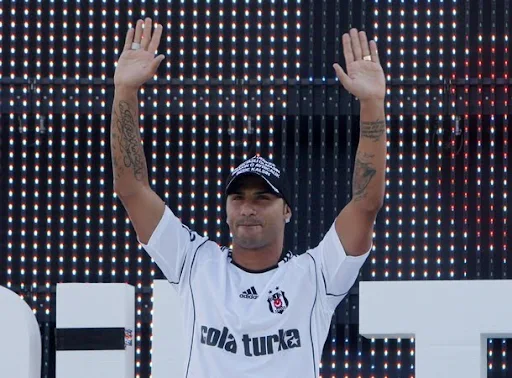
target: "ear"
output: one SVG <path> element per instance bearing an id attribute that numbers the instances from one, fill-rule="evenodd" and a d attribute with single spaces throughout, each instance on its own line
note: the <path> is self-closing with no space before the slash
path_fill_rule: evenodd
<path id="1" fill-rule="evenodd" d="M 285 205 L 284 209 L 285 223 L 289 223 L 291 219 L 292 216 L 290 207 L 286 204 Z"/>

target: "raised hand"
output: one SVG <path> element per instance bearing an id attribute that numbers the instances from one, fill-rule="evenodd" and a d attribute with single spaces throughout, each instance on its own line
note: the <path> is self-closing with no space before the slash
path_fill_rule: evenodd
<path id="1" fill-rule="evenodd" d="M 163 29 L 161 25 L 157 25 L 152 34 L 152 21 L 149 17 L 144 20 L 137 20 L 135 31 L 132 27 L 127 31 L 124 48 L 120 57 L 115 71 L 114 80 L 115 86 L 133 89 L 138 89 L 155 74 L 158 67 L 164 58 L 164 55 L 155 56 L 157 49 L 159 45 Z"/>
<path id="2" fill-rule="evenodd" d="M 366 33 L 363 31 L 358 32 L 357 29 L 351 29 L 349 34 L 345 33 L 342 38 L 344 55 L 346 63 L 347 74 L 337 62 L 333 66 L 336 72 L 338 78 L 345 89 L 355 96 L 361 101 L 372 100 L 383 100 L 385 96 L 386 86 L 384 73 L 380 63 L 376 44 L 373 40 L 368 43 Z"/>

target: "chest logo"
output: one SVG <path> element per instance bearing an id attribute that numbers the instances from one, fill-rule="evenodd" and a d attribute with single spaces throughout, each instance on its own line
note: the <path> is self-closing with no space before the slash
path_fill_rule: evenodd
<path id="1" fill-rule="evenodd" d="M 280 290 L 279 291 L 279 287 L 276 287 L 275 291 L 273 290 L 269 291 L 269 296 L 267 300 L 269 305 L 269 310 L 273 313 L 277 313 L 281 314 L 285 311 L 288 306 L 289 302 L 285 295 L 284 291 Z"/>

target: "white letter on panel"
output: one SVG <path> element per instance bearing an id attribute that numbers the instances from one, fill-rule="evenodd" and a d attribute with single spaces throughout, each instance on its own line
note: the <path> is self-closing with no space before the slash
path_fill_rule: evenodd
<path id="1" fill-rule="evenodd" d="M 0 286 L 0 367 L 1 371 L 0 376 L 5 377 L 30 378 L 39 378 L 41 375 L 41 335 L 37 321 L 30 307 L 15 293 L 10 290 Z"/>
<path id="2" fill-rule="evenodd" d="M 91 378 L 133 378 L 135 370 L 134 351 L 135 329 L 135 294 L 134 287 L 126 284 L 104 283 L 66 283 L 57 285 L 57 316 L 56 321 L 57 335 L 64 335 L 68 332 L 65 338 L 58 337 L 60 343 L 67 347 L 56 351 L 56 378 Z M 105 335 L 112 334 L 111 330 L 115 331 L 113 337 L 106 338 Z M 115 346 L 110 345 L 102 346 L 114 342 Z"/>
<path id="3" fill-rule="evenodd" d="M 153 326 L 152 349 L 152 377 L 157 378 L 180 377 L 184 376 L 185 368 L 184 363 L 188 357 L 184 348 L 184 338 L 182 306 L 178 295 L 176 291 L 167 280 L 154 280 L 153 303 Z"/>
<path id="4" fill-rule="evenodd" d="M 472 281 L 440 281 L 360 282 L 359 333 L 368 338 L 415 338 L 415 378 L 449 377 L 487 378 L 487 338 L 512 338 L 512 280 L 474 280 Z"/>

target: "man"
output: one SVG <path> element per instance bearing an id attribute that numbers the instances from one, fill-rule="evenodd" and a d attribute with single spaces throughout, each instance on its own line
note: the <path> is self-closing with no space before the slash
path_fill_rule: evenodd
<path id="1" fill-rule="evenodd" d="M 318 377 L 320 359 L 334 310 L 352 286 L 371 248 L 374 221 L 383 202 L 386 147 L 384 113 L 385 80 L 374 41 L 368 43 L 365 33 L 353 29 L 342 37 L 347 73 L 338 65 L 334 65 L 337 76 L 345 88 L 358 98 L 361 104 L 361 135 L 356 157 L 353 181 L 353 198 L 340 213 L 318 246 L 298 256 L 283 251 L 284 229 L 291 216 L 289 192 L 283 172 L 272 163 L 261 157 L 249 159 L 232 172 L 226 184 L 226 201 L 227 223 L 233 236 L 233 250 L 223 248 L 190 230 L 179 220 L 150 187 L 138 126 L 137 93 L 141 85 L 153 76 L 164 57 L 155 55 L 162 33 L 160 24 L 152 31 L 152 20 L 138 21 L 135 28 L 128 31 L 115 74 L 115 93 L 112 116 L 111 143 L 115 190 L 127 211 L 139 240 L 177 291 L 183 302 L 186 342 L 185 376 L 206 378 L 247 377 Z"/>

